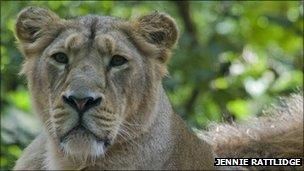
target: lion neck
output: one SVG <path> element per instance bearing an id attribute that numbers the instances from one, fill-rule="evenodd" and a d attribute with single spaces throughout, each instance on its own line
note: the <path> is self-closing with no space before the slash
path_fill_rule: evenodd
<path id="1" fill-rule="evenodd" d="M 84 168 L 95 169 L 101 168 L 106 169 L 115 169 L 124 168 L 128 169 L 143 168 L 161 168 L 173 149 L 174 145 L 174 138 L 172 133 L 173 122 L 172 124 L 173 116 L 173 110 L 166 94 L 161 84 L 157 92 L 156 102 L 152 109 L 148 119 L 145 125 L 144 130 L 139 136 L 129 142 L 112 144 L 114 145 L 107 151 L 105 156 L 96 159 L 94 163 L 86 163 L 82 161 L 73 161 L 73 159 L 66 157 L 58 151 L 55 144 L 51 141 L 47 144 L 47 152 L 49 157 L 46 160 L 46 165 L 47 169 L 80 169 Z M 161 158 L 152 156 L 159 156 L 160 153 L 164 154 Z"/>

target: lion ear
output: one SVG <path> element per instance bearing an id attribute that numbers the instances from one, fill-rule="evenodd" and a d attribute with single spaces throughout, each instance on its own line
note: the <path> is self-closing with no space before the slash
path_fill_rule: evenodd
<path id="1" fill-rule="evenodd" d="M 53 12 L 49 10 L 43 8 L 37 7 L 29 7 L 24 9 L 18 14 L 18 15 L 15 27 L 17 38 L 22 42 L 32 43 L 33 42 L 39 38 L 42 29 L 47 29 L 49 25 L 55 22 L 60 20 L 60 18 Z"/>
<path id="2" fill-rule="evenodd" d="M 168 48 L 172 48 L 172 47 L 176 42 L 178 38 L 178 28 L 174 20 L 168 14 L 162 13 L 156 11 L 150 14 L 141 17 L 137 19 L 137 27 L 136 29 L 140 35 L 144 37 L 146 41 L 159 47 Z"/>

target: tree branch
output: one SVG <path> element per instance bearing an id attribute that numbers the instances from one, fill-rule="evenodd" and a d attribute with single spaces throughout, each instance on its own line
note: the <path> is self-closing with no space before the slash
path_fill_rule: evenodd
<path id="1" fill-rule="evenodd" d="M 185 32 L 187 32 L 191 40 L 190 47 L 194 48 L 200 45 L 197 37 L 197 30 L 195 25 L 191 17 L 190 12 L 190 6 L 189 1 L 176 1 L 173 3 L 175 3 L 178 9 L 180 15 L 183 20 L 185 28 Z M 201 90 L 200 83 L 198 83 L 193 89 L 189 98 L 185 103 L 185 108 L 187 115 L 185 116 L 189 117 L 192 113 L 193 115 L 193 110 L 198 97 L 199 97 Z"/>
<path id="2" fill-rule="evenodd" d="M 191 45 L 198 45 L 197 32 L 195 25 L 192 19 L 189 10 L 190 12 L 190 6 L 189 1 L 175 1 L 175 3 L 178 9 L 179 13 L 183 20 L 186 32 L 188 33 L 192 40 Z"/>

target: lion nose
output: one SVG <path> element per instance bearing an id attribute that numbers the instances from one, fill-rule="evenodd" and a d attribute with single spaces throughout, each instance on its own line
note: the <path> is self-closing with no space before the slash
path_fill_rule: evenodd
<path id="1" fill-rule="evenodd" d="M 95 98 L 92 97 L 78 98 L 72 95 L 68 96 L 63 95 L 63 101 L 74 109 L 80 114 L 84 113 L 84 112 L 93 107 L 100 105 L 102 98 L 101 97 Z"/>

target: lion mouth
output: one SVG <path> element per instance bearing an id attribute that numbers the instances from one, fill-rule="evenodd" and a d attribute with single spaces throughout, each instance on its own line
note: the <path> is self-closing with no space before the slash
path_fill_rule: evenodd
<path id="1" fill-rule="evenodd" d="M 87 128 L 82 124 L 79 124 L 77 125 L 71 129 L 60 138 L 60 142 L 62 142 L 66 141 L 69 136 L 73 134 L 79 133 L 84 134 L 88 134 L 95 138 L 97 141 L 98 142 L 102 142 L 104 145 L 106 147 L 110 145 L 110 140 L 107 138 L 101 138 L 99 137 L 94 133 Z"/>

